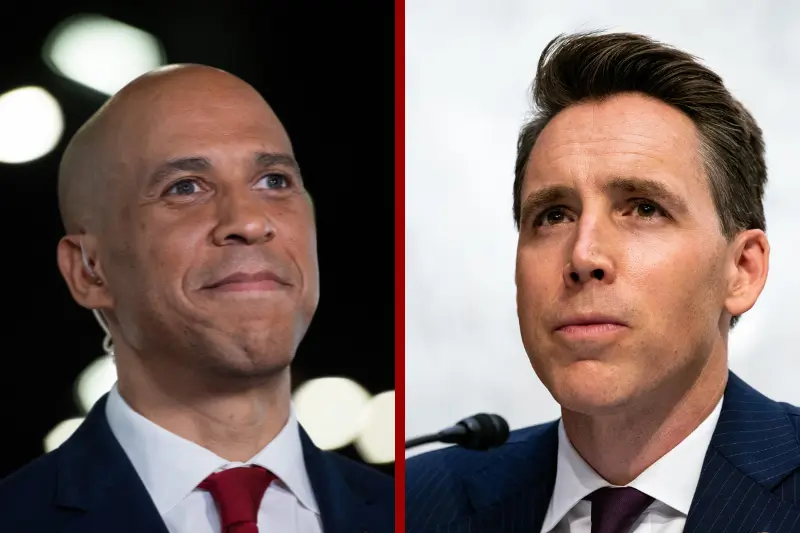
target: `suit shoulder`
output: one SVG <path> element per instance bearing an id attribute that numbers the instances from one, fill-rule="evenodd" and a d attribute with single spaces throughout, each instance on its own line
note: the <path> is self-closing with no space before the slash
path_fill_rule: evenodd
<path id="1" fill-rule="evenodd" d="M 394 478 L 362 463 L 353 460 L 335 452 L 323 452 L 334 462 L 350 485 L 370 500 L 376 502 L 385 503 L 393 507 L 394 503 Z"/>
<path id="2" fill-rule="evenodd" d="M 31 494 L 41 494 L 46 487 L 55 489 L 56 481 L 56 451 L 40 456 L 12 473 L 0 481 L 0 502 L 5 502 L 12 497 L 22 498 Z"/>
<path id="3" fill-rule="evenodd" d="M 0 517 L 11 517 L 25 530 L 36 530 L 30 527 L 43 517 L 43 513 L 50 508 L 55 497 L 57 484 L 57 471 L 56 466 L 58 449 L 32 461 L 0 481 Z"/>
<path id="4" fill-rule="evenodd" d="M 553 427 L 553 422 L 512 431 L 504 445 L 487 451 L 473 451 L 453 446 L 407 458 L 406 465 L 406 490 L 405 495 L 407 532 L 425 531 L 468 515 L 472 512 L 468 494 L 468 480 L 484 477 L 493 478 L 495 471 L 502 472 L 519 464 L 520 458 L 527 458 L 535 446 Z M 496 490 L 505 490 L 500 486 Z"/>

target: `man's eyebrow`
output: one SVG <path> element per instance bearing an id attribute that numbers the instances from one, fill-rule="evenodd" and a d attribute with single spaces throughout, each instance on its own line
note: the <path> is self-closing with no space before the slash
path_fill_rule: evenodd
<path id="1" fill-rule="evenodd" d="M 602 189 L 605 194 L 611 194 L 621 192 L 628 194 L 639 195 L 664 204 L 668 208 L 679 213 L 685 213 L 689 210 L 687 203 L 681 196 L 659 181 L 644 178 L 626 177 L 614 177 L 605 184 Z M 520 210 L 520 220 L 526 220 L 545 207 L 564 200 L 575 193 L 574 189 L 567 186 L 560 185 L 545 187 L 534 191 L 525 198 Z"/>
<path id="2" fill-rule="evenodd" d="M 202 156 L 188 156 L 169 159 L 158 166 L 151 175 L 148 181 L 148 189 L 155 187 L 175 174 L 179 172 L 202 172 L 207 171 L 213 168 L 213 164 L 209 158 Z M 299 174 L 300 170 L 298 163 L 292 155 L 286 153 L 276 152 L 258 152 L 254 154 L 253 161 L 254 165 L 261 168 L 277 166 L 284 166 Z"/>
<path id="3" fill-rule="evenodd" d="M 561 185 L 559 186 L 549 186 L 534 191 L 525 198 L 520 210 L 520 220 L 525 221 L 545 207 L 556 203 L 565 199 L 575 192 L 571 187 Z"/>
<path id="4" fill-rule="evenodd" d="M 624 177 L 616 177 L 610 180 L 604 185 L 603 189 L 606 194 L 617 192 L 622 192 L 648 198 L 667 205 L 664 206 L 684 215 L 689 209 L 687 203 L 681 195 L 675 192 L 662 182 L 650 179 L 622 176 Z"/>
<path id="5" fill-rule="evenodd" d="M 298 163 L 292 155 L 286 153 L 274 152 L 259 152 L 255 154 L 255 164 L 262 167 L 283 166 L 288 167 L 300 175 L 300 168 Z"/>

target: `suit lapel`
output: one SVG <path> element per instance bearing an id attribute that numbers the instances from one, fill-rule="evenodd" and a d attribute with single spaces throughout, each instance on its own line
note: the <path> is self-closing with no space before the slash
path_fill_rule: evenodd
<path id="1" fill-rule="evenodd" d="M 325 533 L 375 533 L 385 526 L 379 524 L 370 505 L 369 497 L 356 492 L 332 457 L 315 446 L 302 427 L 300 431 L 306 467 L 316 499 L 320 509 L 322 528 Z"/>
<path id="2" fill-rule="evenodd" d="M 470 503 L 475 512 L 466 518 L 438 528 L 435 533 L 537 533 L 541 528 L 551 497 L 555 481 L 558 443 L 557 421 L 533 428 L 528 432 L 521 432 L 507 442 L 501 455 L 494 455 L 474 474 L 465 479 L 465 486 Z M 481 461 L 480 455 L 476 455 L 475 463 Z"/>
<path id="3" fill-rule="evenodd" d="M 707 453 L 701 475 L 684 530 L 685 533 L 800 533 L 800 514 L 794 506 L 781 500 L 773 491 L 783 480 L 800 466 L 800 446 L 796 438 L 794 428 L 782 406 L 757 392 L 732 373 L 730 373 L 719 421 Z"/>
<path id="4" fill-rule="evenodd" d="M 58 450 L 58 477 L 56 504 L 63 513 L 74 515 L 64 532 L 107 533 L 109 524 L 114 524 L 114 531 L 118 533 L 138 533 L 144 531 L 152 533 L 167 533 L 167 530 L 143 484 L 110 430 L 105 415 L 106 395 L 95 404 L 79 428 Z"/>

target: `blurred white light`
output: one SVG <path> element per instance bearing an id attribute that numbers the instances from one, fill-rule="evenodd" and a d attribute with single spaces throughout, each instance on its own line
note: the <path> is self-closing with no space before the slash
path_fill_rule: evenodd
<path id="1" fill-rule="evenodd" d="M 39 158 L 54 150 L 63 133 L 64 125 L 63 113 L 58 102 L 51 94 L 41 87 L 28 86 L 15 89 L 0 96 L 0 162 L 9 163 L 25 163 Z"/>
<path id="2" fill-rule="evenodd" d="M 44 50 L 45 60 L 56 72 L 86 86 L 108 95 L 112 95 L 133 79 L 164 64 L 165 58 L 161 45 L 154 36 L 142 30 L 112 19 L 97 15 L 79 15 L 63 21 L 51 34 Z"/>
<path id="3" fill-rule="evenodd" d="M 328 450 L 340 448 L 352 442 L 360 432 L 363 411 L 371 397 L 370 393 L 357 383 L 349 379 L 337 377 L 329 377 L 311 380 L 301 385 L 295 392 L 293 399 L 296 414 L 299 421 L 314 443 L 322 449 Z"/>
<path id="4" fill-rule="evenodd" d="M 45 452 L 50 452 L 58 447 L 71 436 L 84 420 L 84 418 L 72 418 L 62 421 L 57 425 L 48 433 L 44 439 L 44 446 Z"/>
<path id="5" fill-rule="evenodd" d="M 365 408 L 362 421 L 362 429 L 355 443 L 357 450 L 366 462 L 376 464 L 393 462 L 395 455 L 395 391 L 388 391 L 376 395 Z"/>
<path id="6" fill-rule="evenodd" d="M 77 379 L 76 392 L 79 405 L 84 412 L 88 412 L 96 402 L 101 397 L 108 392 L 117 380 L 116 368 L 111 355 L 106 355 L 97 359 L 88 365 L 82 372 Z"/>

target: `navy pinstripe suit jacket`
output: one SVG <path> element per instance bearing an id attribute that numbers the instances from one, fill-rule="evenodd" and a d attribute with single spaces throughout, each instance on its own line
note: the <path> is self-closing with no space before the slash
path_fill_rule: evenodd
<path id="1" fill-rule="evenodd" d="M 684 533 L 800 533 L 800 408 L 768 399 L 731 373 L 723 401 L 721 415 L 710 444 L 685 527 Z M 406 466 L 406 530 L 410 533 L 539 533 L 555 482 L 558 439 L 557 421 L 513 431 L 506 444 L 489 452 L 475 452 L 455 447 L 438 450 L 408 459 Z"/>

